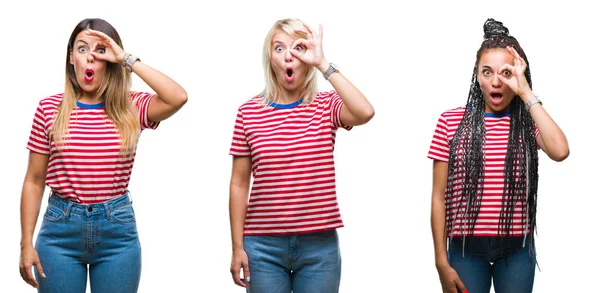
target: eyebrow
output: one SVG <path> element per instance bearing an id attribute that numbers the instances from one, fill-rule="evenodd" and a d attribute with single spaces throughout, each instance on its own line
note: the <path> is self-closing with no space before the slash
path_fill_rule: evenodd
<path id="1" fill-rule="evenodd" d="M 80 42 L 85 43 L 83 44 L 89 45 L 86 41 L 79 39 L 80 40 L 76 40 L 75 43 Z"/>

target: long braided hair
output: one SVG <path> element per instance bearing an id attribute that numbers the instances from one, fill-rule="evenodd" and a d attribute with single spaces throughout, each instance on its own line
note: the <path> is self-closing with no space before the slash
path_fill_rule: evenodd
<path id="1" fill-rule="evenodd" d="M 528 65 L 527 56 L 516 39 L 509 35 L 509 31 L 502 23 L 490 18 L 484 24 L 484 39 L 477 53 L 467 104 L 463 117 L 456 131 L 450 146 L 450 156 L 448 166 L 448 178 L 445 196 L 446 206 L 452 206 L 452 198 L 454 194 L 460 194 L 460 199 L 457 203 L 456 213 L 446 208 L 446 216 L 451 220 L 448 224 L 448 231 L 454 230 L 456 220 L 461 221 L 462 235 L 472 235 L 480 208 L 484 186 L 485 151 L 486 133 L 484 116 L 485 108 L 484 97 L 477 79 L 477 73 L 480 59 L 485 50 L 500 48 L 513 47 Z M 536 225 L 536 215 L 538 176 L 538 156 L 534 122 L 521 99 L 517 94 L 509 104 L 510 120 L 510 127 L 505 160 L 502 202 L 498 227 L 498 236 L 510 237 L 515 208 L 518 204 L 527 209 L 527 213 L 522 213 L 523 233 L 530 233 L 530 252 L 534 251 L 534 232 Z M 532 85 L 529 65 L 524 74 L 530 86 Z M 459 184 L 454 184 L 457 178 L 461 179 Z"/>

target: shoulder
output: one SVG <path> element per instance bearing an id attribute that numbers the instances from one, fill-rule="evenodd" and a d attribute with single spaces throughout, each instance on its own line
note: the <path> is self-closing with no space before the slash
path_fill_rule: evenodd
<path id="1" fill-rule="evenodd" d="M 340 96 L 338 94 L 335 90 L 330 90 L 332 91 L 325 91 L 317 92 L 315 99 L 315 101 L 327 101 Z"/>
<path id="2" fill-rule="evenodd" d="M 39 107 L 46 112 L 49 110 L 56 110 L 58 107 L 63 98 L 63 93 L 52 95 L 44 98 L 39 101 Z"/>
<path id="3" fill-rule="evenodd" d="M 139 92 L 133 91 L 131 92 L 130 93 L 130 97 L 132 101 L 135 101 L 145 99 L 149 99 L 156 94 L 145 92 Z"/>
<path id="4" fill-rule="evenodd" d="M 461 106 L 459 107 L 458 107 L 446 110 L 440 114 L 440 119 L 450 120 L 457 119 L 461 119 L 464 115 L 466 108 L 466 106 Z"/>
<path id="5" fill-rule="evenodd" d="M 241 104 L 238 109 L 240 111 L 252 110 L 256 110 L 264 107 L 261 102 L 262 98 L 261 96 L 255 96 Z"/>

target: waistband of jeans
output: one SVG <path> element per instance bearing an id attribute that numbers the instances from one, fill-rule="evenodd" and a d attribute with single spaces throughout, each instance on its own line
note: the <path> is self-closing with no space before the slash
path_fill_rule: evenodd
<path id="1" fill-rule="evenodd" d="M 54 206 L 63 210 L 68 214 L 88 214 L 88 215 L 100 213 L 108 213 L 123 206 L 130 205 L 131 203 L 129 192 L 126 192 L 125 194 L 109 200 L 108 201 L 92 204 L 80 204 L 63 198 L 53 193 L 50 197 L 48 203 Z"/>
<path id="2" fill-rule="evenodd" d="M 450 245 L 455 246 L 463 246 L 463 242 L 467 247 L 470 245 L 505 246 L 503 247 L 510 248 L 515 248 L 524 247 L 526 242 L 527 244 L 530 240 L 526 238 L 524 244 L 524 236 L 506 236 L 508 237 L 500 236 L 464 236 L 466 237 L 458 236 L 454 236 L 450 241 Z"/>

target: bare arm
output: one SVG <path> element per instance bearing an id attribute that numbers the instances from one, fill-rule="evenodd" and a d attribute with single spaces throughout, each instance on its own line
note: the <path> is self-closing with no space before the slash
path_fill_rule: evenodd
<path id="1" fill-rule="evenodd" d="M 538 103 L 531 106 L 530 113 L 540 133 L 536 139 L 537 143 L 540 147 L 552 160 L 560 162 L 567 158 L 570 152 L 567 140 L 565 135 L 559 127 L 545 110 L 542 105 Z M 529 96 L 523 97 L 524 101 L 528 101 L 534 98 L 533 92 L 530 92 Z"/>
<path id="2" fill-rule="evenodd" d="M 340 118 L 343 124 L 347 126 L 358 126 L 367 123 L 374 115 L 374 109 L 370 103 L 362 93 L 347 79 L 339 72 L 331 74 L 328 80 L 342 99 L 343 105 L 340 114 Z M 318 68 L 323 73 L 328 69 L 329 63 L 325 62 L 326 63 Z"/>
<path id="3" fill-rule="evenodd" d="M 347 126 L 355 126 L 367 123 L 374 115 L 374 110 L 371 104 L 359 90 L 347 79 L 341 73 L 337 72 L 329 76 L 328 80 L 332 85 L 343 101 L 343 105 L 340 114 L 342 123 Z M 324 56 L 322 47 L 323 29 L 322 25 L 319 25 L 319 32 L 315 33 L 309 26 L 305 24 L 305 32 L 307 35 L 307 39 L 298 39 L 291 45 L 294 49 L 298 44 L 303 46 L 307 49 L 304 51 L 291 50 L 291 54 L 303 62 L 315 66 L 322 74 L 329 68 L 329 63 Z"/>
<path id="4" fill-rule="evenodd" d="M 446 162 L 435 160 L 433 164 L 433 182 L 432 195 L 431 218 L 431 224 L 432 234 L 434 242 L 435 260 L 443 292 L 450 293 L 465 292 L 466 289 L 455 270 L 449 264 L 447 252 L 447 235 L 445 217 L 445 191 L 447 183 L 448 169 L 448 163 Z"/>
<path id="5" fill-rule="evenodd" d="M 157 93 L 151 100 L 148 109 L 148 120 L 155 122 L 159 122 L 168 118 L 178 111 L 187 101 L 187 93 L 178 83 L 159 71 L 139 61 L 133 63 L 132 70 L 135 73 Z M 102 32 L 89 29 L 85 32 L 101 39 L 100 43 L 94 45 L 94 47 L 98 45 L 106 46 L 106 51 L 101 54 L 94 50 L 90 53 L 97 59 L 119 64 L 125 59 L 126 55 L 122 48 L 111 38 Z"/>
<path id="6" fill-rule="evenodd" d="M 230 223 L 232 246 L 232 263 L 230 269 L 234 283 L 245 288 L 250 277 L 248 265 L 248 259 L 244 250 L 243 241 L 244 225 L 246 217 L 248 199 L 251 175 L 251 157 L 247 156 L 237 157 L 233 157 L 232 172 L 230 184 L 230 199 L 229 203 Z M 243 269 L 244 278 L 240 279 L 240 269 Z"/>
<path id="7" fill-rule="evenodd" d="M 150 101 L 148 108 L 148 119 L 155 122 L 159 122 L 168 118 L 177 112 L 187 101 L 187 94 L 183 87 L 173 80 L 159 71 L 139 61 L 132 66 L 133 72 L 137 74 L 140 78 L 154 90 L 157 94 Z"/>
<path id="8" fill-rule="evenodd" d="M 530 113 L 539 131 L 539 135 L 535 140 L 540 147 L 552 160 L 561 161 L 567 158 L 570 153 L 566 137 L 558 125 L 553 120 L 539 103 L 531 106 Z M 507 47 L 507 49 L 514 58 L 514 65 L 506 64 L 501 67 L 498 71 L 499 73 L 508 70 L 512 73 L 508 78 L 498 74 L 501 81 L 509 86 L 514 92 L 520 96 L 523 102 L 527 103 L 536 97 L 530 87 L 524 75 L 527 65 L 524 59 L 518 53 L 513 47 Z"/>
<path id="9" fill-rule="evenodd" d="M 431 215 L 431 225 L 434 247 L 436 266 L 443 266 L 448 265 L 447 250 L 447 239 L 445 219 L 445 191 L 447 179 L 448 167 L 448 163 L 446 162 L 435 160 L 433 164 L 433 185 L 432 192 Z"/>
<path id="10" fill-rule="evenodd" d="M 45 180 L 48 162 L 48 155 L 39 154 L 34 152 L 30 152 L 28 166 L 23 185 L 21 197 L 21 243 L 20 272 L 23 279 L 29 284 L 37 288 L 38 284 L 33 275 L 31 269 L 33 265 L 43 277 L 43 271 L 38 257 L 33 245 L 33 235 L 40 210 L 41 202 L 45 186 Z"/>

